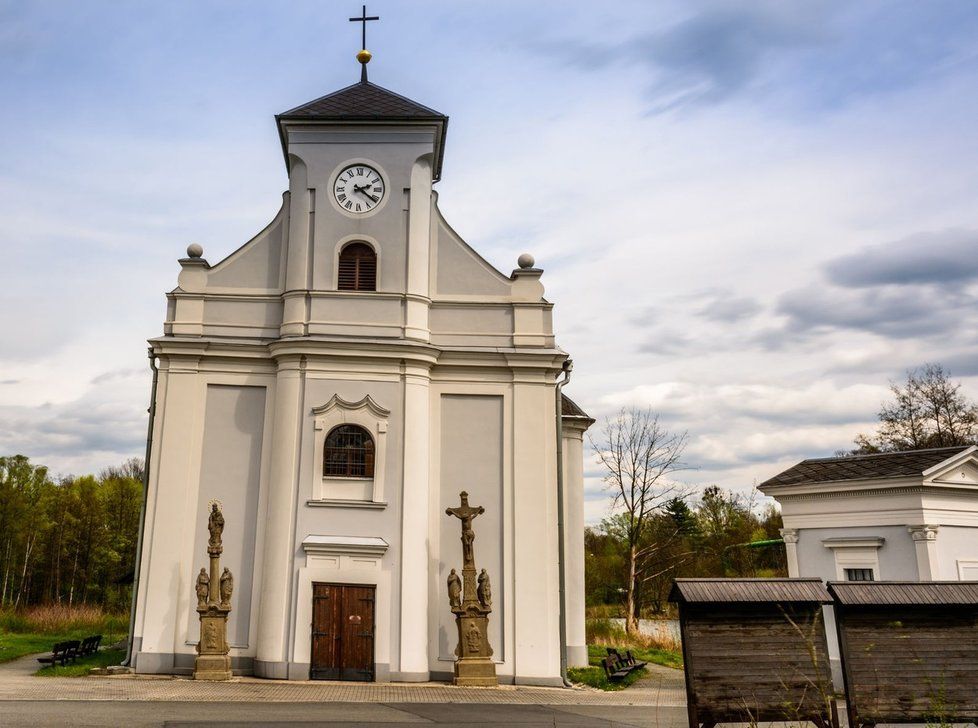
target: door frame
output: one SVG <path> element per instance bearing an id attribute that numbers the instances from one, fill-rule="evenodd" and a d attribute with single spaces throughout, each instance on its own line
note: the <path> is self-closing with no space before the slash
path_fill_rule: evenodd
<path id="1" fill-rule="evenodd" d="M 342 677 L 336 678 L 319 678 L 313 677 L 314 666 L 313 661 L 316 634 L 315 611 L 316 586 L 324 586 L 332 588 L 362 588 L 371 589 L 373 596 L 373 607 L 372 611 L 373 621 L 371 627 L 371 644 L 370 679 L 362 682 L 376 682 L 376 670 L 377 616 L 377 596 L 378 586 L 374 583 L 363 583 L 329 582 L 312 580 L 311 584 L 312 616 L 310 623 L 310 648 L 309 679 L 325 681 L 344 681 Z M 340 665 L 337 669 L 341 675 L 344 668 Z M 342 645 L 338 654 L 342 657 Z"/>

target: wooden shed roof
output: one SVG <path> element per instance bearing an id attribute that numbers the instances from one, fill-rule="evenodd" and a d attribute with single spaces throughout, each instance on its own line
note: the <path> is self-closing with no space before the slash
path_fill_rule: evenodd
<path id="1" fill-rule="evenodd" d="M 946 606 L 978 606 L 978 582 L 903 582 L 889 581 L 887 582 L 829 582 L 828 589 L 839 604 L 849 606 L 887 606 L 891 605 Z"/>
<path id="2" fill-rule="evenodd" d="M 820 578 L 750 578 L 732 579 L 680 578 L 675 580 L 669 597 L 669 601 L 690 603 L 831 603 L 831 598 Z"/>

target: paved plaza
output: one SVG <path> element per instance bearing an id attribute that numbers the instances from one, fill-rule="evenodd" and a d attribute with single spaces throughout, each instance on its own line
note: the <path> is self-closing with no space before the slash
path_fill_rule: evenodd
<path id="1" fill-rule="evenodd" d="M 686 724 L 682 672 L 650 665 L 649 675 L 625 691 L 609 693 L 587 688 L 569 689 L 511 686 L 495 688 L 461 688 L 440 683 L 400 684 L 276 681 L 240 677 L 226 683 L 199 682 L 183 678 L 151 676 L 123 676 L 72 678 L 40 678 L 32 675 L 38 664 L 33 656 L 0 665 L 0 726 L 154 726 L 321 725 L 333 727 L 368 725 L 374 728 L 410 724 L 475 727 L 486 726 L 532 728 L 539 726 L 654 727 L 670 728 Z"/>

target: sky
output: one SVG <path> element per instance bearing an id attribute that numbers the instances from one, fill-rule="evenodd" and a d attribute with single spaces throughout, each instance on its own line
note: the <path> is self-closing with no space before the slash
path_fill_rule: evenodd
<path id="1" fill-rule="evenodd" d="M 486 258 L 507 274 L 522 251 L 534 254 L 555 313 L 558 341 L 576 361 L 569 395 L 600 421 L 624 406 L 653 407 L 671 431 L 688 431 L 687 470 L 678 476 L 694 490 L 713 483 L 743 492 L 802 458 L 831 455 L 872 427 L 889 381 L 925 362 L 942 362 L 972 398 L 978 394 L 978 6 L 971 2 L 556 2 L 379 1 L 370 4 L 371 80 L 451 116 L 439 203 L 449 222 Z M 213 264 L 238 247 L 273 218 L 288 183 L 272 116 L 358 80 L 358 4 L 347 1 L 0 2 L 0 450 L 0 454 L 23 453 L 60 475 L 94 472 L 144 452 L 150 379 L 145 340 L 161 334 L 166 300 L 188 243 L 199 242 Z M 609 511 L 599 467 L 586 462 L 586 518 L 594 523 Z"/>

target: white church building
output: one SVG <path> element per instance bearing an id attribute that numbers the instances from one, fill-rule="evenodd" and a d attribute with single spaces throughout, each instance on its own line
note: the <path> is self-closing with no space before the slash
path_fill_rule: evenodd
<path id="1" fill-rule="evenodd" d="M 554 341 L 552 311 L 532 256 L 523 255 L 511 275 L 500 273 L 469 246 L 441 215 L 433 185 L 441 176 L 448 117 L 367 81 L 365 64 L 362 81 L 276 116 L 289 182 L 280 210 L 267 227 L 223 260 L 213 264 L 192 244 L 167 303 L 163 335 L 150 341 L 156 365 L 146 508 L 133 631 L 133 663 L 137 673 L 190 673 L 199 636 L 194 581 L 206 558 L 208 504 L 219 501 L 226 521 L 222 562 L 236 577 L 228 633 L 234 672 L 270 678 L 414 681 L 449 678 L 457 633 L 445 588 L 449 569 L 462 567 L 459 521 L 444 514 L 467 490 L 470 504 L 487 509 L 475 522 L 475 558 L 491 575 L 494 600 L 489 633 L 501 683 L 560 684 L 562 640 L 569 665 L 585 664 L 582 436 L 593 421 L 559 392 L 569 373 L 568 356 Z"/>

